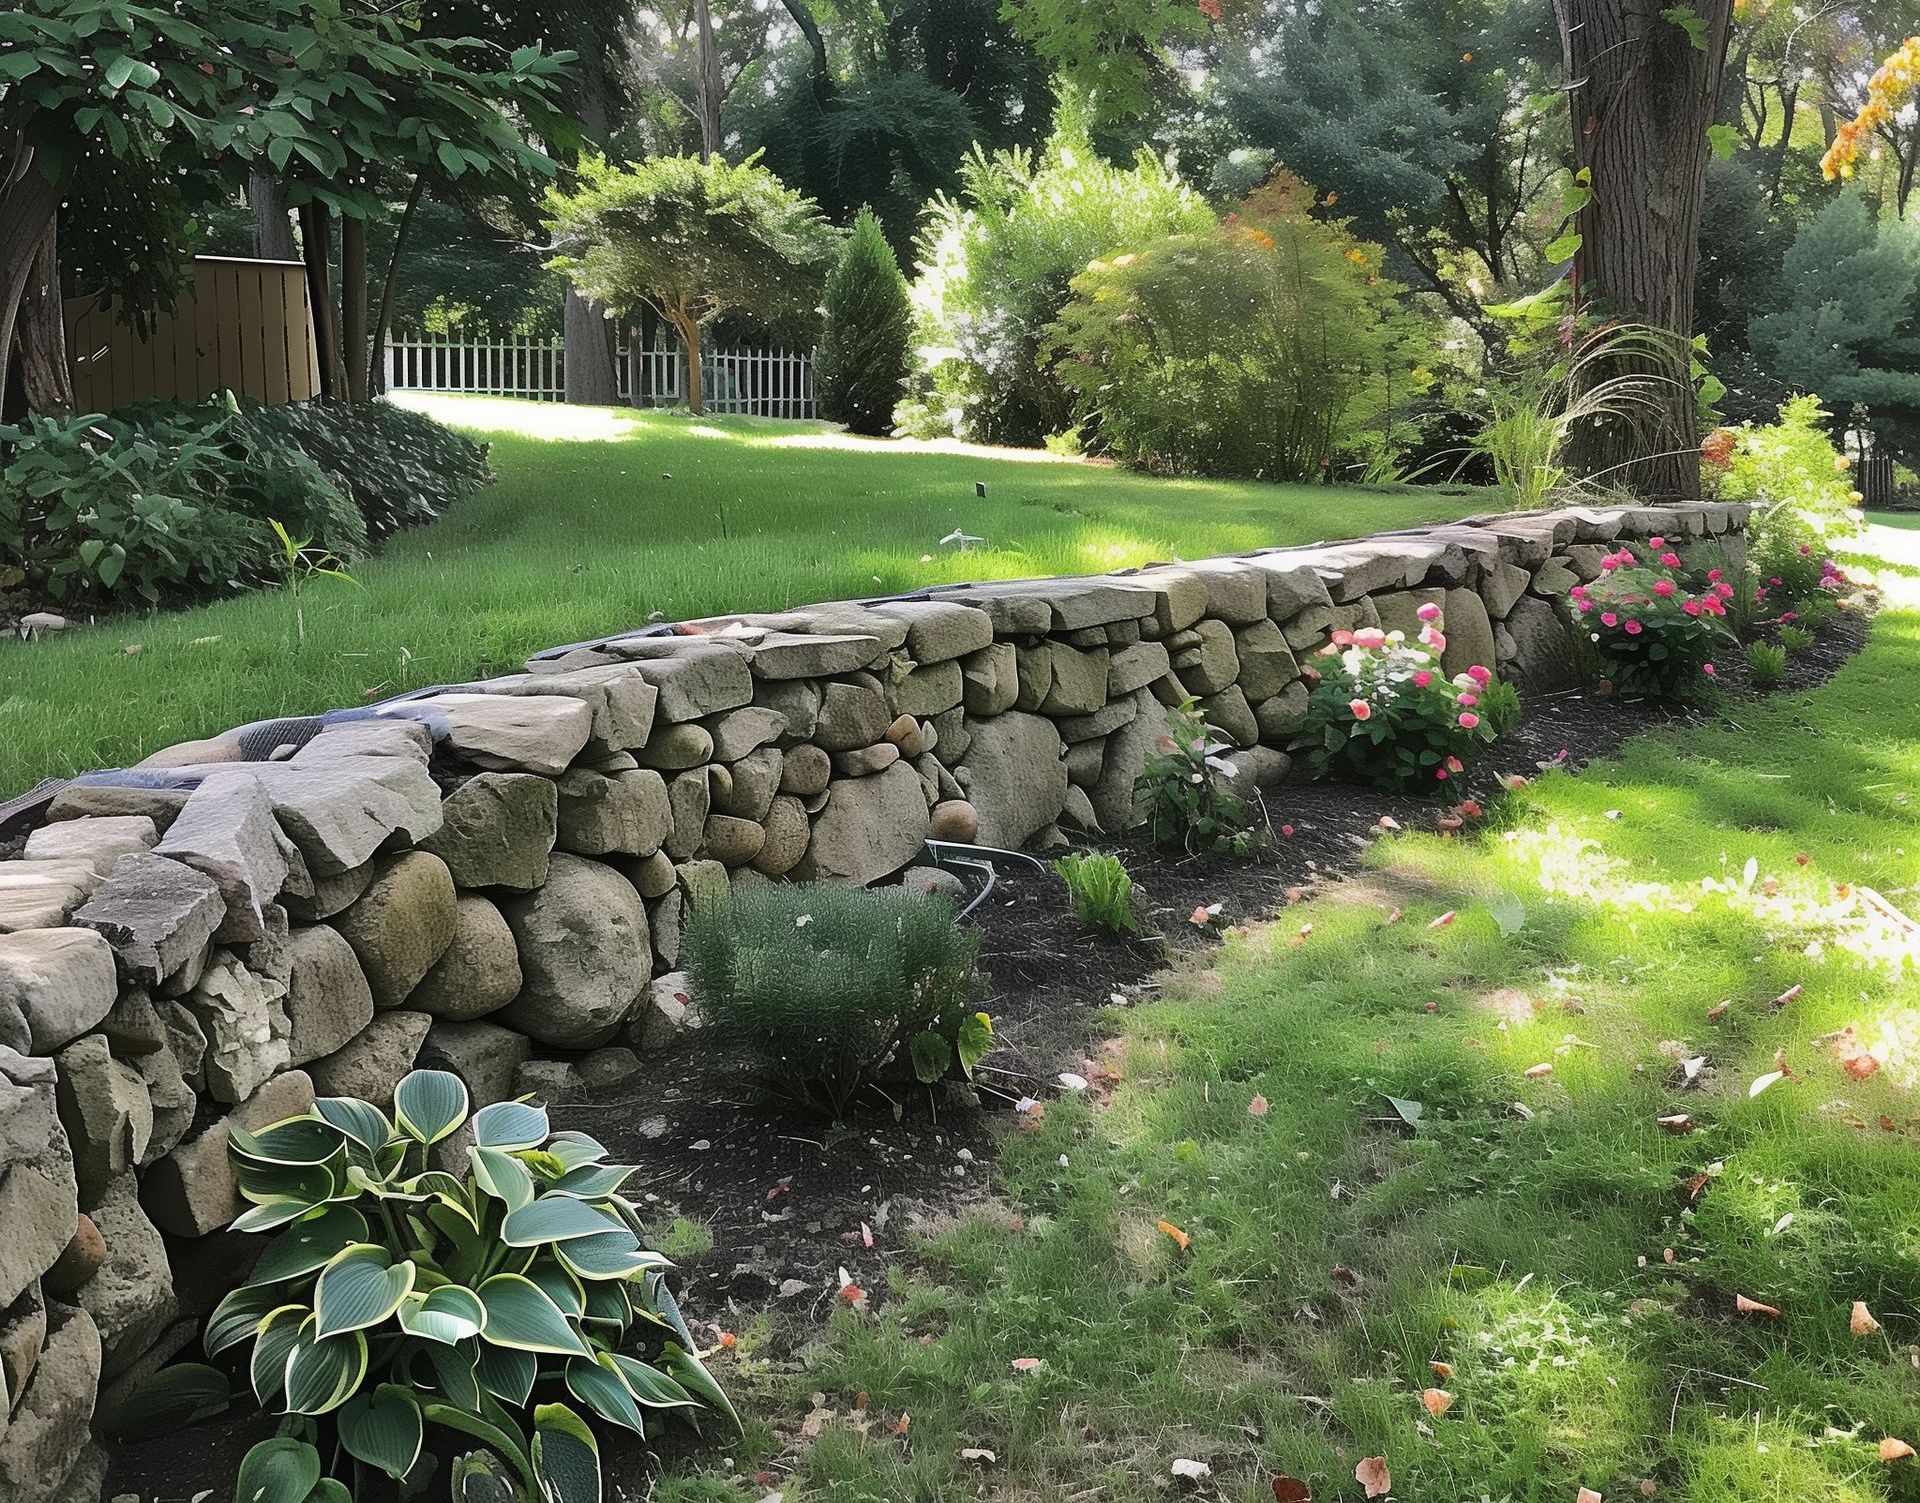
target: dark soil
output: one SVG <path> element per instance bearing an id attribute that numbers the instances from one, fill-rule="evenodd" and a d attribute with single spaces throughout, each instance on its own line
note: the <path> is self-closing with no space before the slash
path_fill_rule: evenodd
<path id="1" fill-rule="evenodd" d="M 779 1359 L 809 1341 L 841 1296 L 841 1270 L 861 1289 L 884 1289 L 888 1265 L 909 1256 L 911 1235 L 987 1197 L 986 1166 L 1019 1098 L 1057 1093 L 1062 1070 L 1091 1076 L 1102 1009 L 1152 990 L 1154 975 L 1181 953 L 1210 946 L 1224 926 L 1270 918 L 1294 890 L 1345 879 L 1387 816 L 1402 828 L 1432 828 L 1446 803 L 1334 783 L 1297 783 L 1263 794 L 1266 837 L 1252 857 L 1188 856 L 1133 841 L 1102 844 L 1122 857 L 1142 894 L 1150 938 L 1123 941 L 1091 933 L 1074 920 L 1060 882 L 1023 865 L 1007 870 L 970 920 L 981 927 L 985 999 L 1000 1044 L 978 1067 L 979 1107 L 960 1090 L 920 1091 L 868 1104 L 837 1125 L 758 1092 L 694 1035 L 649 1065 L 628 1095 L 554 1105 L 554 1125 L 595 1134 L 618 1160 L 643 1166 L 628 1190 L 650 1211 L 660 1245 L 679 1262 L 678 1296 L 697 1334 L 713 1340 L 771 1310 L 774 1335 L 758 1354 Z M 1585 689 L 1529 698 L 1522 727 L 1495 745 L 1448 797 L 1491 802 L 1502 776 L 1609 756 L 1634 734 L 1706 723 L 1755 696 L 1741 655 L 1720 665 L 1721 703 L 1703 708 Z M 172 1440 L 120 1448 L 110 1490 L 173 1502 L 230 1479 L 240 1454 L 261 1433 L 255 1423 L 204 1426 L 187 1448 Z M 1781 693 L 1803 692 L 1823 682 L 1865 642 L 1867 620 L 1843 614 L 1791 658 Z M 607 1474 L 638 1499 L 654 1463 L 643 1448 L 617 1437 L 605 1445 Z M 1205 927 L 1191 922 L 1195 908 L 1221 905 Z"/>

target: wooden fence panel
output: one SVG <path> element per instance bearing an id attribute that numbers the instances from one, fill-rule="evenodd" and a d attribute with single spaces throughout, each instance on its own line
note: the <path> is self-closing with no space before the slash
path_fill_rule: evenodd
<path id="1" fill-rule="evenodd" d="M 82 411 L 104 412 L 151 397 L 196 403 L 224 390 L 269 403 L 305 400 L 319 395 L 318 352 L 302 263 L 204 257 L 196 259 L 192 283 L 170 310 L 157 316 L 150 336 L 143 339 L 96 298 L 68 299 L 66 313 L 76 401 Z"/>

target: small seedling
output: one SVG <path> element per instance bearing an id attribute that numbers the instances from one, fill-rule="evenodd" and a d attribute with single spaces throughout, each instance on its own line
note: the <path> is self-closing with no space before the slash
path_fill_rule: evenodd
<path id="1" fill-rule="evenodd" d="M 1783 679 L 1787 660 L 1787 649 L 1778 644 L 1755 640 L 1747 645 L 1746 654 L 1749 670 L 1755 686 L 1762 689 L 1775 688 Z"/>

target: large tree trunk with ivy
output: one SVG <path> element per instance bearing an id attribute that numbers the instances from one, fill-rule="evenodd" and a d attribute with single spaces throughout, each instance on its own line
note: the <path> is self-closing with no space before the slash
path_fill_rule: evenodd
<path id="1" fill-rule="evenodd" d="M 1579 216 L 1582 245 L 1575 262 L 1576 279 L 1600 316 L 1652 327 L 1671 338 L 1657 410 L 1640 422 L 1618 418 L 1582 426 L 1572 437 L 1569 459 L 1576 472 L 1662 499 L 1697 499 L 1700 493 L 1697 420 L 1687 361 L 1692 336 L 1699 225 L 1712 126 L 1727 53 L 1732 0 L 1702 0 L 1675 8 L 1656 0 L 1554 0 L 1562 40 L 1577 165 L 1590 171 L 1591 198 Z"/>

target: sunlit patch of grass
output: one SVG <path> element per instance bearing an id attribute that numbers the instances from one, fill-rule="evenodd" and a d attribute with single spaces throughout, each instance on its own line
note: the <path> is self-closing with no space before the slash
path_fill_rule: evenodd
<path id="1" fill-rule="evenodd" d="M 1212 970 L 1175 972 L 1153 1002 L 1119 1014 L 1122 1080 L 1110 1093 L 1053 1102 L 1037 1131 L 1012 1134 L 997 1170 L 1007 1209 L 945 1231 L 873 1313 L 843 1312 L 801 1382 L 912 1419 L 906 1435 L 875 1427 L 795 1450 L 796 1489 L 807 1498 L 1163 1498 L 1175 1457 L 1205 1459 L 1219 1497 L 1253 1503 L 1285 1472 L 1327 1497 L 1351 1496 L 1356 1461 L 1386 1456 L 1400 1498 L 1567 1500 L 1579 1489 L 1690 1500 L 1913 1500 L 1920 1476 L 1876 1458 L 1880 1435 L 1920 1436 L 1920 1102 L 1894 1065 L 1849 1074 L 1833 1035 L 1900 1045 L 1920 994 L 1912 966 L 1850 945 L 1845 891 L 1871 887 L 1909 913 L 1920 874 L 1920 707 L 1907 692 L 1920 618 L 1889 614 L 1864 653 L 1820 692 L 1741 708 L 1739 724 L 1639 743 L 1581 775 L 1544 777 L 1494 811 L 1479 837 L 1383 841 L 1353 893 L 1304 904 L 1231 937 Z M 1858 1299 L 1882 1327 L 1864 1338 L 1848 1328 Z M 963 1446 L 997 1450 L 990 1472 L 959 1460 Z M 1388 1098 L 1419 1104 L 1412 1128 Z"/>

